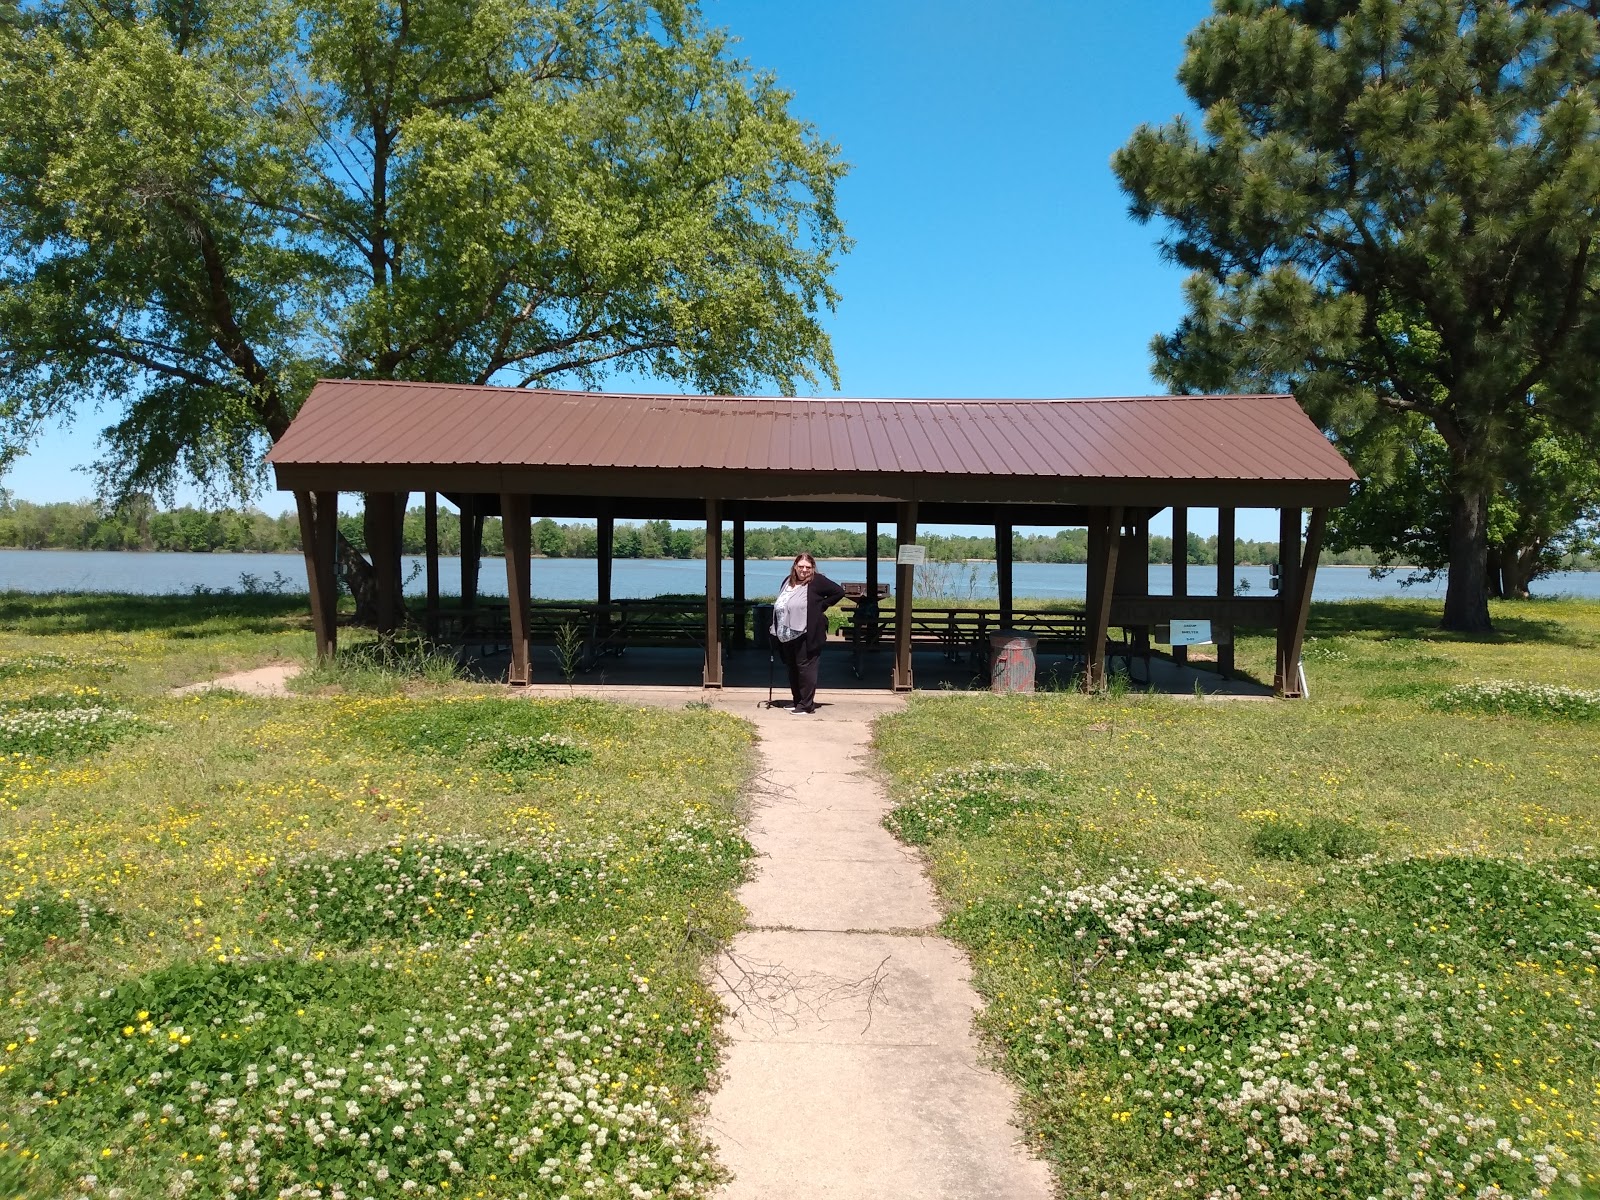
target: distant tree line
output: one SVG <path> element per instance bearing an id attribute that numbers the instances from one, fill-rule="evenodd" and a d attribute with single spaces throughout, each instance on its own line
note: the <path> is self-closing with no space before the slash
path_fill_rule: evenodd
<path id="1" fill-rule="evenodd" d="M 138 500 L 114 509 L 89 501 L 40 504 L 16 500 L 0 489 L 0 548 L 38 549 L 287 553 L 301 550 L 299 523 L 293 511 L 275 517 L 254 509 L 208 510 L 187 506 L 164 510 Z M 790 558 L 804 550 L 820 558 L 865 558 L 867 550 L 864 532 L 785 526 L 746 529 L 746 555 L 750 558 Z M 675 528 L 666 520 L 616 523 L 612 550 L 617 559 L 695 559 L 704 557 L 704 528 Z M 531 536 L 535 554 L 551 558 L 594 558 L 598 547 L 594 524 L 535 520 Z M 1018 562 L 1086 563 L 1087 530 L 1072 528 L 1053 533 L 1016 533 L 1013 554 Z M 918 538 L 934 561 L 993 560 L 994 537 L 926 533 Z M 1237 539 L 1234 560 L 1240 566 L 1269 564 L 1277 559 L 1277 542 Z M 402 540 L 404 554 L 421 555 L 425 549 L 425 510 L 418 505 L 405 513 Z M 437 517 L 440 553 L 451 557 L 460 553 L 460 525 L 457 513 L 441 509 Z M 1214 565 L 1217 560 L 1217 538 L 1188 534 L 1188 562 L 1194 565 Z M 1377 560 L 1369 550 L 1322 554 L 1324 565 L 1373 565 Z M 485 521 L 483 554 L 495 557 L 503 553 L 502 529 L 497 517 Z M 341 516 L 340 529 L 356 547 L 366 549 L 361 514 Z M 1161 565 L 1172 562 L 1171 538 L 1151 536 L 1150 561 Z M 1593 555 L 1578 555 L 1564 564 L 1577 569 L 1600 569 Z M 896 554 L 893 534 L 879 534 L 878 551 L 886 559 Z"/>

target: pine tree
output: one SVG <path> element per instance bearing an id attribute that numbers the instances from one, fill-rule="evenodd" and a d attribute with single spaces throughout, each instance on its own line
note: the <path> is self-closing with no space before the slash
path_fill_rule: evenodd
<path id="1" fill-rule="evenodd" d="M 1364 474 L 1394 479 L 1415 447 L 1407 432 L 1425 426 L 1442 438 L 1449 578 L 1443 625 L 1462 632 L 1488 630 L 1490 498 L 1526 473 L 1535 440 L 1551 433 L 1600 448 L 1600 272 L 1593 243 L 1600 224 L 1600 22 L 1593 0 L 1217 0 L 1214 13 L 1192 33 L 1179 79 L 1205 116 L 1198 132 L 1185 120 L 1139 129 L 1113 161 L 1137 219 L 1170 222 L 1164 252 L 1193 272 L 1185 285 L 1188 312 L 1174 333 L 1154 340 L 1156 371 L 1174 390 L 1290 390 Z"/>

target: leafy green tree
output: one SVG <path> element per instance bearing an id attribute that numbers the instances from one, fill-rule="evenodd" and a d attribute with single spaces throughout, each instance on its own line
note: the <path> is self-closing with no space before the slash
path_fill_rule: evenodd
<path id="1" fill-rule="evenodd" d="M 1137 219 L 1170 222 L 1164 252 L 1193 272 L 1186 284 L 1188 313 L 1174 333 L 1154 340 L 1155 371 L 1174 390 L 1290 390 L 1362 472 L 1394 477 L 1413 430 L 1431 428 L 1446 449 L 1438 484 L 1447 511 L 1445 628 L 1488 629 L 1490 506 L 1497 489 L 1525 474 L 1539 428 L 1558 429 L 1590 446 L 1600 444 L 1600 272 L 1593 246 L 1600 219 L 1600 27 L 1595 4 L 1548 0 L 1216 0 L 1215 12 L 1192 33 L 1179 79 L 1204 116 L 1199 132 L 1186 119 L 1138 130 L 1113 161 Z"/>
<path id="2" fill-rule="evenodd" d="M 1488 584 L 1493 597 L 1527 598 L 1533 581 L 1593 546 L 1594 523 L 1600 518 L 1600 466 L 1575 440 L 1548 432 L 1532 439 L 1516 477 L 1506 480 L 1490 498 Z M 1329 547 L 1336 551 L 1365 546 L 1378 547 L 1379 563 L 1411 566 L 1416 579 L 1431 579 L 1449 565 L 1449 451 L 1442 438 L 1417 418 L 1402 440 L 1403 450 L 1389 472 L 1364 479 L 1350 503 L 1335 512 L 1330 520 Z"/>
<path id="3" fill-rule="evenodd" d="M 397 0 L 45 0 L 0 11 L 0 174 L 0 466 L 44 425 L 106 402 L 119 414 L 104 434 L 103 487 L 168 493 L 186 475 L 215 493 L 256 489 L 263 446 L 281 436 L 317 376 L 591 386 L 618 368 L 709 391 L 734 393 L 766 380 L 786 391 L 836 371 L 818 313 L 836 300 L 828 279 L 847 243 L 833 201 L 843 169 L 834 147 L 788 113 L 788 93 L 729 54 L 727 34 L 705 26 L 692 0 L 468 0 L 426 7 Z M 366 573 L 345 538 L 345 575 L 365 588 Z"/>

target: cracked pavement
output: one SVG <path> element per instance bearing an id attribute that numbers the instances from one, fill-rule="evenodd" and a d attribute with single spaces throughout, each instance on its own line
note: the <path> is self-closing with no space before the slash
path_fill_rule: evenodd
<path id="1" fill-rule="evenodd" d="M 750 839 L 759 855 L 740 894 L 749 922 L 716 964 L 714 982 L 725 1004 L 724 1033 L 729 1043 L 720 1089 L 711 1097 L 704 1125 L 734 1179 L 718 1194 L 724 1200 L 882 1196 L 1046 1198 L 1053 1194 L 1050 1172 L 1021 1145 L 1012 1088 L 986 1064 L 972 1022 L 979 1005 L 963 953 L 936 932 L 941 915 L 917 854 L 900 844 L 880 825 L 890 802 L 868 763 L 872 717 L 900 706 L 895 699 L 833 703 L 809 718 L 749 706 L 728 695 L 720 702 L 758 725 L 763 768 L 750 787 Z"/>

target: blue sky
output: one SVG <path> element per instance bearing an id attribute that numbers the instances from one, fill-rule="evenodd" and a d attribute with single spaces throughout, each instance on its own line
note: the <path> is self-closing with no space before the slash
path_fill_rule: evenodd
<path id="1" fill-rule="evenodd" d="M 703 0 L 706 17 L 740 37 L 739 55 L 773 72 L 794 95 L 792 110 L 840 148 L 852 168 L 838 201 L 856 246 L 835 275 L 842 302 L 829 323 L 845 396 L 1131 396 L 1162 391 L 1150 378 L 1149 338 L 1173 327 L 1181 314 L 1181 272 L 1159 260 L 1156 227 L 1135 224 L 1108 165 L 1110 157 L 1140 123 L 1166 121 L 1190 107 L 1174 79 L 1185 36 L 1210 10 L 1205 0 L 1112 4 L 1082 0 L 1013 0 L 991 4 L 937 0 Z M 91 492 L 90 478 L 72 470 L 93 460 L 97 422 L 91 413 L 71 431 L 53 433 L 2 482 L 20 497 L 39 501 L 81 498 Z M 1276 537 L 1272 521 L 1241 513 L 1241 537 Z M 280 495 L 268 491 L 259 500 L 270 512 L 283 508 Z M 1195 528 L 1212 531 L 1197 511 Z"/>

